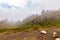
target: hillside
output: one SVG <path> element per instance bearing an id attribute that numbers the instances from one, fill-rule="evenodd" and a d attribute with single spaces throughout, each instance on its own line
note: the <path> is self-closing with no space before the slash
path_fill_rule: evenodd
<path id="1" fill-rule="evenodd" d="M 54 40 L 57 39 L 53 37 L 53 32 L 57 32 L 57 36 L 55 36 L 60 38 L 60 10 L 54 10 L 50 11 L 42 10 L 41 13 L 41 15 L 36 15 L 34 14 L 26 18 L 22 21 L 18 21 L 14 23 L 13 22 L 11 23 L 7 20 L 0 21 L 0 40 Z M 47 34 L 44 34 L 40 32 L 43 30 L 47 32 Z M 27 39 L 27 38 L 28 38 L 29 39 Z"/>
<path id="2" fill-rule="evenodd" d="M 16 32 L 18 31 L 11 33 L 11 31 L 9 32 L 0 33 L 0 40 L 53 40 L 57 39 L 53 37 L 53 32 L 57 32 L 57 37 L 60 37 L 60 28 L 47 28 L 49 29 L 45 28 L 43 29 L 38 30 L 34 31 L 36 30 L 32 30 L 21 32 Z M 46 30 L 47 32 L 47 34 L 45 34 L 41 33 L 41 30 Z"/>

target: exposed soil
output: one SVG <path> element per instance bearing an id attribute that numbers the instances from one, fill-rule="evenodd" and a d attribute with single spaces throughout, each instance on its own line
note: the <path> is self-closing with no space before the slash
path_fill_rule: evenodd
<path id="1" fill-rule="evenodd" d="M 0 40 L 29 40 L 31 39 L 26 39 L 29 38 L 29 37 L 32 38 L 31 40 L 55 40 L 55 38 L 53 38 L 52 34 L 53 36 L 53 32 L 57 32 L 57 37 L 60 37 L 60 28 L 53 28 L 51 29 L 41 29 L 38 31 L 39 30 L 31 31 L 21 32 L 11 33 L 13 34 L 10 33 L 0 34 Z M 42 30 L 46 30 L 47 32 L 47 34 L 42 34 L 40 31 Z"/>

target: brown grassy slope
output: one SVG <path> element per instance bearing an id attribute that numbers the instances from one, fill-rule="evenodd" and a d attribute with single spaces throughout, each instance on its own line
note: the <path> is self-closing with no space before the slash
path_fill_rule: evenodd
<path id="1" fill-rule="evenodd" d="M 42 28 L 39 30 L 32 30 L 21 32 L 9 33 L 1 33 L 0 36 L 0 40 L 25 40 L 26 39 L 27 40 L 28 37 L 28 40 L 52 40 L 56 39 L 52 37 L 52 33 L 56 31 L 58 33 L 57 36 L 60 37 L 60 28 L 47 28 L 49 29 L 45 28 Z M 46 30 L 48 33 L 46 34 L 41 34 L 40 30 Z"/>

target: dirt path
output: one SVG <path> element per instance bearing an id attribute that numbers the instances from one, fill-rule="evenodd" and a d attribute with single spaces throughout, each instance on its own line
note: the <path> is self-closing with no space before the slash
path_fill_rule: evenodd
<path id="1" fill-rule="evenodd" d="M 59 34 L 56 36 L 60 37 L 60 28 L 55 28 L 53 29 L 49 29 L 45 30 L 49 33 L 45 34 L 42 34 L 39 29 L 39 31 L 33 31 L 23 32 L 19 32 L 12 34 L 8 34 L 8 33 L 1 35 L 0 33 L 0 40 L 55 40 L 55 37 L 54 39 L 52 35 L 54 35 L 51 33 L 56 32 Z M 28 38 L 30 39 L 27 39 Z"/>

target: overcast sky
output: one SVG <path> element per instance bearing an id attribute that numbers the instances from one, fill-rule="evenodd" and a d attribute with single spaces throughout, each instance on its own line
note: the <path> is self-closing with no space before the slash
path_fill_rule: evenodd
<path id="1" fill-rule="evenodd" d="M 42 14 L 39 12 L 43 9 L 47 9 L 51 10 L 60 9 L 60 0 L 0 0 L 0 20 L 6 19 L 11 20 L 18 21 L 16 20 L 21 20 L 32 14 L 37 14 L 35 13 Z"/>

